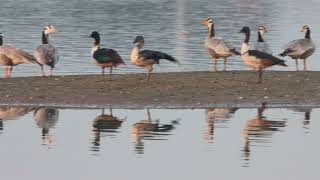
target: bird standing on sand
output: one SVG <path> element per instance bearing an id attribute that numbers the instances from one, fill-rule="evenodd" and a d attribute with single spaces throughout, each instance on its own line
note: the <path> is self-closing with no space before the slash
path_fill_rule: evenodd
<path id="1" fill-rule="evenodd" d="M 303 39 L 299 39 L 289 42 L 285 50 L 281 53 L 278 55 L 283 56 L 283 57 L 288 56 L 295 60 L 296 64 L 296 69 L 299 70 L 298 65 L 298 59 L 303 59 L 304 61 L 304 71 L 308 70 L 307 69 L 307 65 L 306 62 L 307 58 L 313 54 L 316 48 L 316 47 L 312 40 L 311 39 L 311 34 L 309 26 L 305 25 L 304 25 L 300 31 L 305 33 L 305 37 Z"/>
<path id="2" fill-rule="evenodd" d="M 157 51 L 145 50 L 139 51 L 143 48 L 144 44 L 144 40 L 143 36 L 137 36 L 133 42 L 135 45 L 131 52 L 131 54 L 130 56 L 132 64 L 136 65 L 137 66 L 146 68 L 148 71 L 148 73 L 146 79 L 148 81 L 150 80 L 152 69 L 153 71 L 153 66 L 154 64 L 158 64 L 160 63 L 160 59 L 165 59 L 171 62 L 175 63 L 179 63 L 175 58 L 165 53 L 164 53 Z"/>
<path id="3" fill-rule="evenodd" d="M 49 25 L 44 28 L 42 34 L 42 45 L 38 46 L 35 51 L 34 54 L 36 61 L 40 66 L 41 68 L 41 74 L 43 78 L 45 75 L 44 69 L 44 65 L 50 66 L 50 69 L 49 76 L 52 76 L 52 71 L 59 59 L 58 53 L 56 48 L 53 45 L 49 44 L 49 34 L 55 33 L 59 31 L 53 26 Z"/>
<path id="4" fill-rule="evenodd" d="M 259 72 L 258 75 L 258 83 L 262 83 L 262 70 L 266 68 L 270 67 L 274 65 L 286 66 L 285 61 L 278 58 L 270 54 L 256 50 L 250 50 L 249 44 L 250 34 L 250 28 L 248 27 L 243 27 L 240 31 L 240 33 L 244 33 L 245 35 L 245 39 L 241 47 L 241 56 L 244 62 L 244 63 L 248 65 Z"/>
<path id="5" fill-rule="evenodd" d="M 35 61 L 33 56 L 23 51 L 12 46 L 4 45 L 3 44 L 3 36 L 1 32 L 0 34 L 0 64 L 4 66 L 6 66 L 6 76 L 4 77 L 12 77 L 12 72 L 13 66 L 24 63 L 34 63 L 34 61 Z"/>
<path id="6" fill-rule="evenodd" d="M 90 36 L 90 37 L 95 39 L 91 52 L 91 53 L 93 60 L 97 65 L 101 67 L 102 71 L 102 75 L 104 75 L 104 70 L 106 67 L 110 67 L 109 80 L 112 80 L 112 71 L 113 67 L 116 67 L 122 64 L 125 64 L 121 57 L 120 56 L 115 50 L 111 49 L 104 48 L 100 48 L 100 35 L 97 31 L 93 31 Z"/>
<path id="7" fill-rule="evenodd" d="M 223 39 L 215 37 L 215 35 L 214 22 L 212 18 L 209 18 L 202 21 L 202 23 L 208 27 L 208 35 L 204 42 L 204 45 L 210 55 L 211 55 L 214 60 L 214 68 L 216 72 L 217 70 L 217 60 L 221 58 L 225 59 L 224 60 L 224 70 L 226 70 L 227 58 L 233 55 L 240 55 L 240 54 L 237 50 L 226 43 Z"/>
<path id="8" fill-rule="evenodd" d="M 256 42 L 254 46 L 254 49 L 257 50 L 271 54 L 272 54 L 272 52 L 268 44 L 265 40 L 263 36 L 267 32 L 269 31 L 263 26 L 259 26 L 258 31 L 258 37 Z"/>

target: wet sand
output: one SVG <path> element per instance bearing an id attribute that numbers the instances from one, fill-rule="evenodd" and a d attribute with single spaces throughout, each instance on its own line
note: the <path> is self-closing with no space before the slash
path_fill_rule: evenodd
<path id="1" fill-rule="evenodd" d="M 198 108 L 221 107 L 231 106 L 234 107 L 250 107 L 259 106 L 263 101 L 273 107 L 306 105 L 315 107 L 320 105 L 320 72 L 288 72 L 268 71 L 264 73 L 263 84 L 256 84 L 257 77 L 256 73 L 251 71 L 233 71 L 231 72 L 188 72 L 166 73 L 153 74 L 151 81 L 147 82 L 144 81 L 145 74 L 113 75 L 113 81 L 108 81 L 108 76 L 94 75 L 80 75 L 47 77 L 43 79 L 40 77 L 22 77 L 7 79 L 0 79 L 0 105 L 24 105 L 38 106 L 77 107 L 96 108 L 100 107 L 111 108 Z"/>

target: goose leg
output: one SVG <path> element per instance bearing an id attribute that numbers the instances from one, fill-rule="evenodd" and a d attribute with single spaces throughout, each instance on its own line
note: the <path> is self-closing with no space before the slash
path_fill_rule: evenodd
<path id="1" fill-rule="evenodd" d="M 5 78 L 8 78 L 8 69 L 9 71 L 8 67 L 5 67 Z"/>
<path id="2" fill-rule="evenodd" d="M 295 59 L 296 67 L 296 71 L 299 71 L 298 59 Z"/>
<path id="3" fill-rule="evenodd" d="M 258 82 L 259 84 L 262 83 L 262 76 L 263 74 L 262 69 L 259 69 L 258 72 Z"/>
<path id="4" fill-rule="evenodd" d="M 304 61 L 304 71 L 307 71 L 307 62 L 305 58 Z"/>
<path id="5" fill-rule="evenodd" d="M 146 81 L 149 81 L 151 77 L 151 73 L 153 69 L 153 67 L 151 66 L 149 67 L 148 68 L 148 73 L 146 79 Z"/>
<path id="6" fill-rule="evenodd" d="M 12 71 L 13 67 L 11 65 L 9 68 L 9 77 L 12 77 Z"/>
<path id="7" fill-rule="evenodd" d="M 101 74 L 103 77 L 105 72 L 104 67 L 101 68 L 102 72 L 101 70 Z"/>
<path id="8" fill-rule="evenodd" d="M 53 69 L 54 68 L 50 67 L 49 76 L 52 76 L 53 74 Z"/>
<path id="9" fill-rule="evenodd" d="M 113 69 L 112 65 L 110 68 L 109 77 L 109 81 L 112 81 L 112 67 Z"/>
<path id="10" fill-rule="evenodd" d="M 44 68 L 43 64 L 42 66 L 41 64 L 41 77 L 45 77 Z"/>
<path id="11" fill-rule="evenodd" d="M 224 71 L 226 71 L 227 62 L 227 58 L 224 58 Z"/>
<path id="12" fill-rule="evenodd" d="M 217 59 L 214 59 L 214 71 L 218 71 L 217 66 Z"/>

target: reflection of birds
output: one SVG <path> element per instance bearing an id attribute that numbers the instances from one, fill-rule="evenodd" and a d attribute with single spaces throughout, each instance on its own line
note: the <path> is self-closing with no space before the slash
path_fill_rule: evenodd
<path id="1" fill-rule="evenodd" d="M 97 31 L 93 31 L 90 36 L 90 37 L 94 38 L 95 41 L 93 46 L 92 49 L 91 54 L 94 61 L 97 65 L 101 67 L 102 71 L 102 75 L 104 75 L 104 70 L 106 67 L 110 67 L 109 80 L 112 80 L 112 71 L 113 67 L 116 67 L 122 64 L 125 64 L 121 57 L 120 56 L 115 50 L 111 49 L 104 48 L 100 48 L 100 35 Z"/>
<path id="2" fill-rule="evenodd" d="M 165 59 L 171 62 L 175 63 L 179 63 L 175 58 L 165 53 L 157 51 L 145 50 L 140 51 L 144 46 L 144 40 L 143 36 L 137 36 L 134 41 L 135 47 L 132 49 L 130 57 L 131 59 L 132 64 L 136 65 L 137 66 L 146 68 L 148 71 L 148 73 L 146 78 L 147 82 L 149 79 L 150 81 L 151 73 L 153 70 L 153 65 L 155 64 L 159 64 L 161 59 Z"/>
<path id="3" fill-rule="evenodd" d="M 34 108 L 20 107 L 0 107 L 0 119 L 5 120 L 9 120 L 16 119 L 22 116 L 23 116 L 29 112 L 33 110 L 34 110 Z"/>
<path id="4" fill-rule="evenodd" d="M 309 26 L 305 25 L 304 25 L 300 31 L 305 33 L 305 37 L 303 39 L 299 39 L 289 42 L 289 44 L 287 45 L 285 50 L 280 54 L 278 55 L 284 56 L 288 56 L 295 60 L 296 64 L 296 69 L 299 70 L 298 63 L 298 59 L 303 59 L 304 61 L 304 70 L 307 70 L 306 59 L 313 54 L 316 48 L 316 47 L 312 40 L 311 39 L 311 32 Z"/>
<path id="5" fill-rule="evenodd" d="M 254 49 L 257 50 L 271 54 L 272 54 L 272 53 L 268 44 L 263 37 L 266 32 L 268 32 L 266 28 L 267 27 L 261 26 L 259 26 L 258 33 L 257 32 L 258 36 L 258 37 L 256 42 L 254 46 Z"/>
<path id="6" fill-rule="evenodd" d="M 304 113 L 303 127 L 306 129 L 309 129 L 310 125 L 310 123 L 311 113 L 312 109 L 307 107 L 300 107 L 298 108 L 293 108 L 293 111 L 297 112 Z"/>
<path id="7" fill-rule="evenodd" d="M 49 26 L 51 25 L 44 27 L 42 34 L 42 44 L 36 48 L 35 53 L 34 51 L 34 56 L 37 62 L 40 65 L 41 69 L 41 73 L 43 78 L 45 76 L 44 69 L 44 65 L 50 66 L 50 71 L 49 76 L 52 76 L 52 71 L 59 59 L 58 53 L 56 48 L 53 45 L 49 44 L 49 34 L 55 33 L 59 31 L 53 26 Z"/>
<path id="8" fill-rule="evenodd" d="M 34 61 L 34 57 L 31 55 L 23 51 L 12 46 L 4 45 L 3 44 L 3 36 L 1 32 L 0 34 L 0 64 L 4 66 L 6 66 L 6 77 L 10 77 L 12 76 L 12 72 L 13 66 L 15 66 L 19 64 L 28 63 L 33 63 Z"/>
<path id="9" fill-rule="evenodd" d="M 55 125 L 59 118 L 59 110 L 57 109 L 43 108 L 39 108 L 35 110 L 34 115 L 34 119 L 38 127 L 42 128 L 42 134 L 43 144 L 47 145 L 51 145 L 53 141 L 51 136 L 49 132 L 50 128 L 54 128 Z"/>
<path id="10" fill-rule="evenodd" d="M 170 132 L 174 129 L 176 124 L 177 124 L 177 121 L 173 121 L 169 124 L 160 124 L 158 119 L 154 122 L 152 121 L 151 116 L 149 109 L 147 109 L 147 111 L 148 119 L 134 124 L 131 131 L 132 139 L 132 140 L 135 145 L 135 149 L 138 154 L 143 154 L 144 152 L 144 144 L 143 140 L 167 140 L 166 136 L 170 135 L 169 132 Z"/>
<path id="11" fill-rule="evenodd" d="M 214 23 L 212 18 L 209 18 L 202 21 L 202 23 L 208 27 L 208 37 L 205 39 L 204 44 L 205 47 L 214 60 L 214 67 L 216 71 L 217 69 L 217 60 L 221 58 L 225 59 L 224 60 L 224 70 L 226 70 L 227 58 L 233 55 L 240 55 L 240 53 L 234 48 L 227 44 L 223 39 L 215 37 Z"/>
<path id="12" fill-rule="evenodd" d="M 103 108 L 102 113 L 102 114 L 96 117 L 93 122 L 92 128 L 93 136 L 94 136 L 93 139 L 92 146 L 93 144 L 92 150 L 95 151 L 99 151 L 101 135 L 106 134 L 104 135 L 114 136 L 116 132 L 117 133 L 118 133 L 117 129 L 119 129 L 124 120 L 125 119 L 120 119 L 114 116 L 113 116 L 111 108 L 110 111 L 110 115 L 105 114 Z"/>
<path id="13" fill-rule="evenodd" d="M 204 139 L 209 142 L 213 142 L 212 141 L 214 138 L 214 131 L 217 126 L 225 127 L 225 125 L 227 122 L 235 112 L 238 108 L 214 108 L 206 110 L 206 126 L 207 128 L 204 134 Z"/>
<path id="14" fill-rule="evenodd" d="M 265 109 L 265 102 L 264 104 L 263 102 L 262 107 L 258 108 L 258 115 L 257 117 L 247 121 L 242 133 L 242 137 L 245 143 L 243 151 L 244 152 L 244 156 L 246 161 L 250 161 L 250 151 L 251 153 L 250 147 L 262 144 L 270 143 L 270 140 L 273 133 L 282 130 L 280 129 L 286 126 L 286 122 L 284 121 L 272 121 L 268 120 L 263 116 L 263 112 Z"/>
<path id="15" fill-rule="evenodd" d="M 250 50 L 249 44 L 250 34 L 250 28 L 248 27 L 243 27 L 240 31 L 240 33 L 244 33 L 245 35 L 245 39 L 241 47 L 241 56 L 244 62 L 244 63 L 248 65 L 259 72 L 258 75 L 258 83 L 262 83 L 262 70 L 269 67 L 276 65 L 285 66 L 287 66 L 284 61 L 270 54 L 261 51 L 255 50 Z"/>

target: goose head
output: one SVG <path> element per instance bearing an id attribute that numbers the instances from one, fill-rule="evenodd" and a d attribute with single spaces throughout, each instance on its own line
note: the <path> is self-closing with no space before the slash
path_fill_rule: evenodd
<path id="1" fill-rule="evenodd" d="M 43 32 L 44 30 L 44 34 L 48 35 L 49 34 L 58 32 L 57 28 L 53 27 L 55 26 L 47 25 L 49 26 L 45 26 Z"/>
<path id="2" fill-rule="evenodd" d="M 246 26 L 242 28 L 239 32 L 240 33 L 244 33 L 245 34 L 250 33 L 250 28 Z"/>
<path id="3" fill-rule="evenodd" d="M 212 18 L 209 18 L 202 20 L 202 24 L 209 27 L 210 28 L 214 23 L 213 19 Z"/>
<path id="4" fill-rule="evenodd" d="M 304 32 L 305 33 L 310 30 L 309 26 L 308 25 L 304 25 L 301 29 L 300 32 Z"/>
<path id="5" fill-rule="evenodd" d="M 133 44 L 137 45 L 135 46 L 143 47 L 144 43 L 144 37 L 142 36 L 136 36 L 135 41 L 134 39 Z"/>
<path id="6" fill-rule="evenodd" d="M 96 39 L 100 39 L 100 35 L 97 31 L 93 31 L 89 37 Z"/>
<path id="7" fill-rule="evenodd" d="M 262 35 L 263 37 L 264 33 L 268 32 L 267 28 L 263 26 L 259 26 L 258 30 L 261 35 Z"/>

